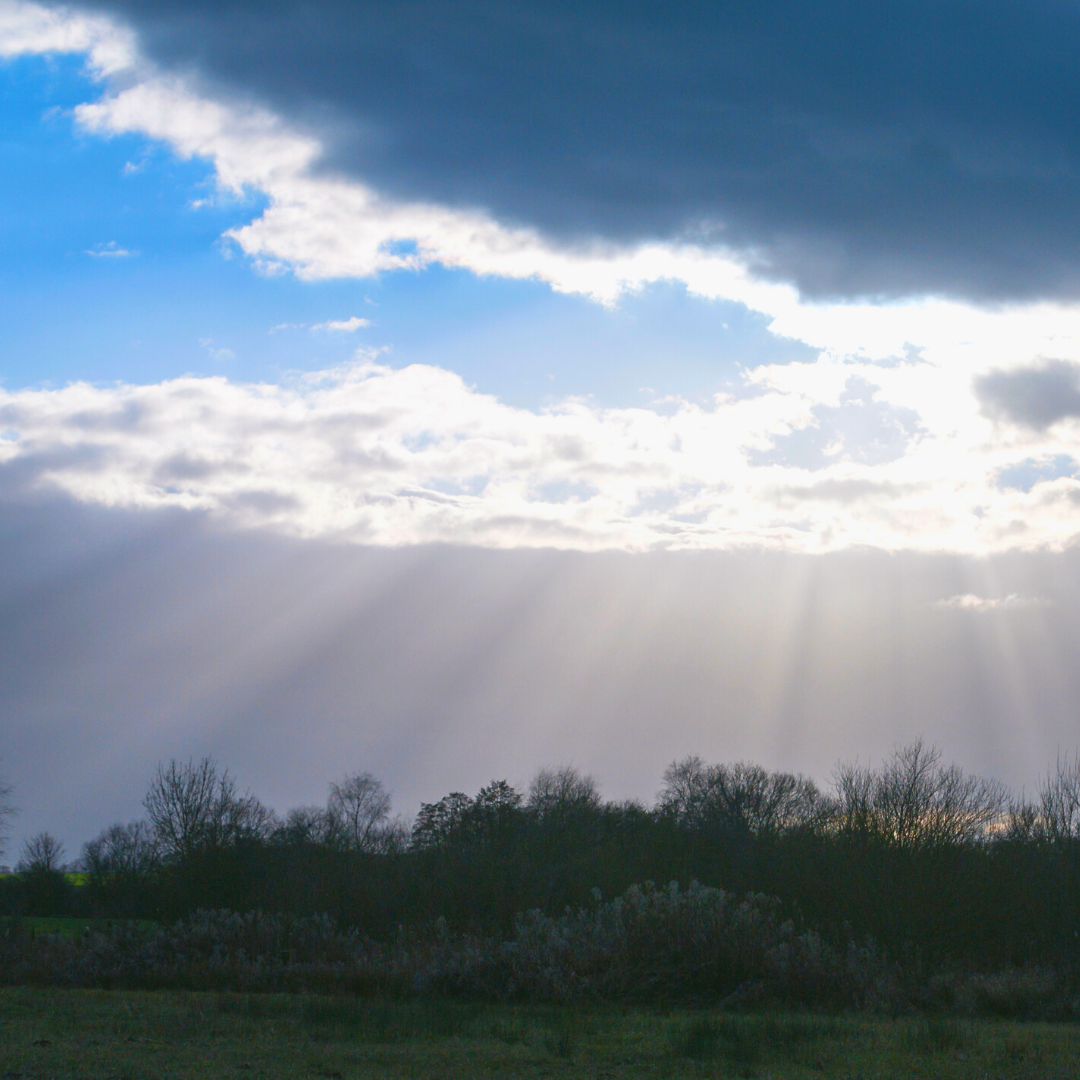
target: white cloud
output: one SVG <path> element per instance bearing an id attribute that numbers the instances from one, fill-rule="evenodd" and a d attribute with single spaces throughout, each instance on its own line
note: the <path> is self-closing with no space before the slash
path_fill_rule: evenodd
<path id="1" fill-rule="evenodd" d="M 265 272 L 289 270 L 306 279 L 366 276 L 389 270 L 416 269 L 434 263 L 467 269 L 481 275 L 545 280 L 556 290 L 579 293 L 611 305 L 625 292 L 659 280 L 679 280 L 698 296 L 734 300 L 771 317 L 773 332 L 802 340 L 834 356 L 892 361 L 918 350 L 929 365 L 956 364 L 968 382 L 971 371 L 1009 363 L 1037 352 L 1080 359 L 1080 315 L 1074 306 L 1046 303 L 990 310 L 936 298 L 892 303 L 807 303 L 790 286 L 755 279 L 735 252 L 675 244 L 647 244 L 627 249 L 600 243 L 572 248 L 552 246 L 532 230 L 504 226 L 482 213 L 422 204 L 392 202 L 362 184 L 314 173 L 310 167 L 322 151 L 317 139 L 291 129 L 272 113 L 246 104 L 225 104 L 199 95 L 181 79 L 150 74 L 75 111 L 84 129 L 101 134 L 141 133 L 166 143 L 181 156 L 202 156 L 212 161 L 221 187 L 232 192 L 255 187 L 268 197 L 269 206 L 257 219 L 226 234 Z"/>
<path id="2" fill-rule="evenodd" d="M 212 339 L 206 338 L 202 338 L 199 345 L 203 346 L 214 360 L 220 362 L 226 362 L 235 359 L 235 355 L 233 351 L 226 347 L 216 347 Z"/>
<path id="3" fill-rule="evenodd" d="M 371 326 L 369 319 L 353 316 L 343 320 L 332 320 L 317 324 L 311 328 L 316 331 L 321 330 L 331 332 L 337 332 L 350 333 L 362 328 Z"/>
<path id="4" fill-rule="evenodd" d="M 139 253 L 119 247 L 115 240 L 95 245 L 94 248 L 87 250 L 86 254 L 96 258 L 101 257 L 109 258 L 111 257 L 120 258 L 131 257 Z"/>
<path id="5" fill-rule="evenodd" d="M 854 544 L 975 552 L 1066 545 L 1080 525 L 1080 482 L 1070 476 L 1046 478 L 1026 491 L 997 482 L 1022 462 L 1080 458 L 1080 421 L 1069 418 L 1044 430 L 1022 429 L 985 416 L 971 388 L 976 376 L 1043 357 L 1080 361 L 1080 308 L 1048 302 L 986 310 L 936 298 L 893 303 L 810 304 L 788 286 L 754 279 L 736 254 L 681 245 L 556 247 L 528 229 L 504 226 L 482 213 L 388 200 L 363 185 L 315 172 L 319 141 L 257 106 L 214 99 L 180 76 L 164 76 L 138 55 L 129 32 L 106 20 L 0 0 L 0 55 L 55 51 L 84 52 L 106 88 L 102 97 L 74 110 L 82 129 L 104 136 L 134 132 L 212 162 L 221 192 L 261 191 L 269 204 L 263 214 L 228 235 L 261 269 L 309 278 L 353 277 L 437 263 L 486 275 L 539 279 L 608 304 L 650 281 L 675 278 L 699 295 L 732 299 L 768 316 L 774 332 L 803 340 L 821 351 L 816 362 L 756 368 L 745 377 L 752 396 L 718 399 L 712 408 L 669 402 L 670 417 L 646 409 L 602 410 L 575 401 L 537 414 L 501 405 L 434 367 L 394 371 L 368 363 L 291 387 L 247 386 L 209 379 L 100 390 L 88 386 L 1 399 L 30 426 L 0 448 L 8 463 L 84 499 L 132 505 L 192 505 L 229 518 L 305 534 L 333 534 L 390 543 L 440 539 L 498 544 L 545 543 L 584 547 L 721 546 L 753 542 L 819 551 Z M 203 475 L 165 483 L 158 435 L 177 461 L 214 459 Z M 131 409 L 154 420 L 153 438 L 109 419 Z M 186 413 L 188 394 L 207 406 L 197 423 Z M 101 418 L 96 427 L 79 422 L 80 408 Z M 322 328 L 359 328 L 357 316 Z"/>
<path id="6" fill-rule="evenodd" d="M 226 523 L 381 544 L 448 542 L 599 549 L 718 548 L 757 545 L 817 552 L 855 545 L 930 550 L 986 551 L 1014 547 L 1063 547 L 1074 536 L 1080 482 L 1064 478 L 1024 491 L 1000 489 L 992 472 L 955 475 L 946 444 L 876 465 L 841 456 L 814 472 L 784 463 L 751 467 L 746 450 L 798 419 L 806 404 L 784 392 L 718 400 L 711 409 L 683 402 L 667 416 L 645 408 L 603 409 L 572 401 L 537 413 L 511 407 L 470 388 L 454 373 L 418 364 L 397 371 L 365 358 L 339 369 L 306 376 L 289 385 L 243 384 L 224 379 L 187 377 L 155 385 L 95 387 L 80 383 L 56 390 L 0 391 L 0 425 L 11 437 L 0 442 L 0 471 L 25 487 L 58 489 L 81 501 L 123 507 L 178 507 L 205 511 Z"/>
<path id="7" fill-rule="evenodd" d="M 0 57 L 57 53 L 83 53 L 87 55 L 93 71 L 102 76 L 133 70 L 140 66 L 134 36 L 130 31 L 107 18 L 87 15 L 62 7 L 50 8 L 17 0 L 0 0 Z"/>
<path id="8" fill-rule="evenodd" d="M 1013 593 L 1001 598 L 985 598 L 971 593 L 955 595 L 947 599 L 939 601 L 934 605 L 940 609 L 979 613 L 1037 608 L 1051 606 L 1051 602 L 1043 599 L 1026 597 Z"/>

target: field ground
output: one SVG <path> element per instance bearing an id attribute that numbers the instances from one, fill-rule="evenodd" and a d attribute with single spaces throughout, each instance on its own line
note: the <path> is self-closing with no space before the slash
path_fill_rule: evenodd
<path id="1" fill-rule="evenodd" d="M 376 1001 L 348 998 L 171 992 L 138 992 L 0 988 L 0 1080 L 55 1078 L 59 1080 L 177 1080 L 195 1078 L 411 1078 L 416 1080 L 533 1077 L 599 1080 L 690 1077 L 827 1078 L 1080 1078 L 1080 1027 L 988 1020 L 835 1018 L 788 1014 L 736 1015 L 702 1011 L 485 1005 L 443 1000 Z"/>
<path id="2" fill-rule="evenodd" d="M 131 920 L 78 918 L 70 917 L 48 917 L 25 916 L 21 917 L 0 917 L 0 934 L 15 930 L 28 935 L 50 935 L 76 939 L 89 929 L 104 931 L 114 924 L 131 925 Z M 137 925 L 143 928 L 152 928 L 155 924 L 148 920 L 137 920 Z"/>

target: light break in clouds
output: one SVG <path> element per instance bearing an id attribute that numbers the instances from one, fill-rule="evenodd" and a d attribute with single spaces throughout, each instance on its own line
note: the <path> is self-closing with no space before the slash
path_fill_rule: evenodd
<path id="1" fill-rule="evenodd" d="M 354 178 L 319 171 L 320 139 L 256 104 L 215 97 L 188 77 L 160 71 L 138 52 L 131 33 L 112 20 L 9 2 L 0 7 L 0 55 L 82 51 L 103 85 L 103 96 L 74 110 L 79 127 L 90 135 L 138 134 L 212 163 L 221 193 L 259 190 L 268 208 L 227 237 L 264 273 L 290 272 L 309 279 L 356 277 L 439 264 L 483 275 L 538 279 L 609 305 L 651 281 L 677 279 L 699 296 L 737 301 L 770 317 L 772 330 L 820 350 L 816 363 L 761 366 L 745 373 L 742 388 L 702 404 L 664 399 L 638 409 L 605 409 L 574 399 L 537 412 L 509 408 L 435 366 L 391 370 L 363 352 L 352 366 L 282 385 L 241 385 L 222 379 L 179 379 L 152 386 L 70 387 L 0 393 L 0 467 L 7 485 L 58 489 L 84 502 L 131 507 L 178 506 L 287 533 L 393 544 L 433 541 L 594 548 L 714 547 L 760 544 L 815 552 L 854 545 L 969 552 L 1066 546 L 1075 537 L 1080 484 L 1067 462 L 1080 461 L 1080 409 L 1046 410 L 1038 383 L 1062 378 L 1080 358 L 1080 314 L 1073 304 L 1045 301 L 988 309 L 943 299 L 811 304 L 791 285 L 754 276 L 748 253 L 680 242 L 558 245 L 528 227 L 500 223 L 487 212 L 392 199 Z M 1030 406 L 1010 407 L 1012 385 L 1032 386 Z M 324 329 L 350 331 L 364 322 L 354 316 Z M 1007 482 L 1020 469 L 1031 482 Z"/>
<path id="2" fill-rule="evenodd" d="M 1050 606 L 1050 602 L 1039 598 L 1023 596 L 1017 593 L 1011 593 L 1001 598 L 987 598 L 971 593 L 955 595 L 945 600 L 938 601 L 935 606 L 941 609 L 975 613 L 979 614 L 996 611 L 1008 611 L 1022 609 L 1030 609 Z"/>

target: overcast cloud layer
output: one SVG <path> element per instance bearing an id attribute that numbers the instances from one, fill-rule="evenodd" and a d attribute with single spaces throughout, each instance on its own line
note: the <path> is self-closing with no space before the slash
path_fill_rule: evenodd
<path id="1" fill-rule="evenodd" d="M 691 753 L 808 772 L 826 784 L 838 759 L 880 760 L 895 744 L 924 734 L 965 768 L 1033 789 L 1057 754 L 1077 747 L 1075 702 L 1080 698 L 1080 565 L 1076 553 L 967 557 L 852 552 L 821 556 L 750 552 L 627 555 L 540 551 L 495 552 L 440 546 L 385 550 L 217 529 L 202 515 L 129 513 L 74 506 L 68 501 L 0 498 L 0 716 L 4 772 L 16 786 L 19 837 L 48 828 L 67 841 L 69 852 L 113 820 L 133 818 L 158 760 L 212 754 L 276 809 L 325 801 L 328 783 L 348 771 L 371 769 L 394 791 L 396 809 L 412 815 L 420 803 L 504 777 L 522 787 L 540 765 L 569 761 L 596 774 L 607 798 L 654 797 L 667 762 Z"/>
<path id="2" fill-rule="evenodd" d="M 708 3 L 582 3 L 577 0 L 396 0 L 251 3 L 244 0 L 107 0 L 92 5 L 133 23 L 145 52 L 166 69 L 191 73 L 226 97 L 254 101 L 319 135 L 324 169 L 366 183 L 388 199 L 470 209 L 566 242 L 691 239 L 743 251 L 757 268 L 812 295 L 943 294 L 982 299 L 1076 296 L 1080 287 L 1080 86 L 1074 60 L 1080 52 L 1080 9 L 1050 0 L 980 3 L 969 0 L 825 0 L 725 0 Z"/>

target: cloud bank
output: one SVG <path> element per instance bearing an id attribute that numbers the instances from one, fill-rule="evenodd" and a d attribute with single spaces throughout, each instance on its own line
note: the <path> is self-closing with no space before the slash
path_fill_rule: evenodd
<path id="1" fill-rule="evenodd" d="M 393 0 L 254 3 L 248 0 L 94 0 L 87 8 L 118 17 L 135 28 L 141 49 L 165 71 L 192 76 L 221 99 L 256 104 L 317 136 L 319 175 L 366 186 L 384 202 L 447 207 L 461 215 L 534 232 L 557 247 L 686 243 L 736 252 L 764 276 L 818 297 L 945 295 L 981 300 L 1076 297 L 1080 288 L 1080 228 L 1074 210 L 1080 191 L 1080 87 L 1073 60 L 1080 50 L 1080 11 L 1051 0 L 977 6 L 965 0 L 886 0 L 869 6 L 856 0 L 736 0 L 680 6 L 559 0 Z"/>
<path id="2" fill-rule="evenodd" d="M 267 210 L 227 235 L 265 273 L 290 271 L 306 279 L 366 276 L 386 271 L 415 270 L 434 263 L 492 276 L 541 279 L 558 289 L 614 304 L 623 292 L 660 280 L 680 280 L 696 295 L 735 301 L 769 316 L 773 332 L 836 354 L 894 358 L 915 347 L 932 360 L 963 347 L 986 350 L 983 360 L 1014 363 L 1029 356 L 1033 342 L 1053 342 L 1058 356 L 1079 358 L 1076 310 L 1055 290 L 1022 292 L 1023 306 L 983 308 L 950 299 L 913 296 L 884 303 L 878 298 L 830 302 L 801 295 L 792 278 L 762 273 L 760 246 L 748 247 L 726 235 L 694 231 L 612 239 L 600 234 L 581 235 L 571 244 L 547 234 L 529 218 L 501 216 L 486 205 L 380 188 L 364 175 L 325 166 L 340 126 L 319 124 L 311 113 L 266 104 L 256 93 L 238 95 L 191 64 L 172 65 L 145 53 L 160 38 L 145 28 L 142 37 L 113 18 L 12 0 L 0 4 L 0 55 L 83 51 L 107 92 L 98 100 L 77 106 L 73 116 L 85 132 L 106 136 L 134 133 L 166 144 L 176 155 L 209 160 L 223 194 L 255 190 L 266 196 Z M 210 18 L 214 8 L 176 9 L 162 24 L 181 41 L 189 18 Z M 308 9 L 258 8 L 270 36 L 276 13 Z M 300 36 L 292 40 L 296 66 L 308 62 Z M 1037 262 L 1047 265 L 1049 247 Z"/>
<path id="3" fill-rule="evenodd" d="M 1041 431 L 1064 419 L 1080 417 L 1080 364 L 1061 360 L 1046 360 L 1033 365 L 1007 371 L 995 370 L 978 377 L 975 382 L 975 390 L 987 414 Z"/>
<path id="4" fill-rule="evenodd" d="M 1030 485 L 1002 485 L 1002 467 L 1016 458 L 1015 437 L 998 438 L 972 397 L 969 417 L 946 416 L 947 426 L 918 405 L 937 384 L 940 374 L 926 365 L 794 365 L 756 370 L 745 395 L 717 397 L 706 405 L 674 400 L 665 408 L 602 409 L 574 400 L 537 412 L 510 407 L 469 387 L 452 372 L 424 365 L 393 369 L 364 357 L 351 364 L 277 385 L 188 377 L 150 385 L 0 391 L 0 487 L 10 491 L 59 491 L 81 502 L 114 507 L 199 511 L 232 526 L 268 528 L 285 534 L 391 545 L 449 542 L 499 547 L 542 546 L 583 549 L 729 548 L 751 545 L 817 552 L 856 545 L 969 552 L 1068 546 L 1075 536 L 1080 481 L 1068 473 L 1037 473 Z M 1051 442 L 1080 456 L 1080 428 L 1074 425 Z"/>

